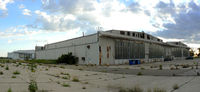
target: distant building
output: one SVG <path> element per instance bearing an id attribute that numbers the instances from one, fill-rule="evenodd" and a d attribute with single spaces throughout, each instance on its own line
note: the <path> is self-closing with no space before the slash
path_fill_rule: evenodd
<path id="1" fill-rule="evenodd" d="M 16 60 L 30 60 L 35 59 L 35 50 L 17 50 L 19 51 L 15 51 L 8 53 L 8 58 L 10 58 Z"/>
<path id="2" fill-rule="evenodd" d="M 189 56 L 189 47 L 183 43 L 181 42 L 169 42 L 165 43 L 160 39 L 147 33 L 141 32 L 125 31 L 121 30 L 111 30 L 107 31 L 100 31 L 94 34 L 89 35 L 76 38 L 58 42 L 44 45 L 46 46 L 36 47 L 36 59 L 43 59 L 52 60 L 56 59 L 62 55 L 62 54 L 66 54 L 70 52 L 79 58 L 79 64 L 95 64 L 99 65 L 108 64 L 124 64 L 129 62 L 129 60 L 138 59 L 144 62 L 161 61 L 165 61 L 163 60 L 167 58 L 174 59 L 184 59 L 184 58 Z"/>

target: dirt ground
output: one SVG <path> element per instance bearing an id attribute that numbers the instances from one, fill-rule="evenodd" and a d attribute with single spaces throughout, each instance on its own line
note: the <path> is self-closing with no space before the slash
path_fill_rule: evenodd
<path id="1" fill-rule="evenodd" d="M 0 70 L 3 74 L 0 73 L 0 92 L 7 92 L 10 87 L 13 92 L 29 92 L 28 87 L 31 80 L 36 80 L 39 92 L 119 92 L 120 89 L 125 88 L 132 88 L 136 86 L 136 85 L 143 89 L 143 92 L 147 92 L 147 90 L 152 89 L 158 88 L 166 90 L 168 92 L 199 92 L 200 88 L 200 78 L 197 73 L 200 72 L 200 68 L 197 64 L 200 60 L 200 59 L 195 59 L 193 60 L 176 60 L 168 62 L 161 62 L 149 63 L 137 65 L 126 65 L 104 66 L 91 66 L 81 65 L 77 66 L 71 65 L 56 65 L 52 64 L 50 65 L 44 64 L 40 64 L 32 65 L 25 63 L 0 63 Z M 174 91 L 173 85 L 177 84 L 179 88 Z M 20 74 L 14 74 L 17 70 Z M 6 69 L 7 66 L 10 69 Z"/>

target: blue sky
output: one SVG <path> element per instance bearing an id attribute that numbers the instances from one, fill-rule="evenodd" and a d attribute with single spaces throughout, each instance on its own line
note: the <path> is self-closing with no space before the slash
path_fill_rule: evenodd
<path id="1" fill-rule="evenodd" d="M 200 5 L 199 0 L 0 0 L 0 56 L 7 56 L 7 52 L 11 52 L 15 50 L 22 50 L 33 49 L 37 45 L 43 45 L 49 43 L 60 41 L 76 37 L 81 36 L 83 31 L 87 34 L 95 33 L 97 31 L 97 27 L 102 27 L 104 31 L 111 29 L 117 29 L 135 31 L 143 31 L 159 37 L 167 41 L 182 41 L 191 47 L 196 48 L 200 47 Z"/>

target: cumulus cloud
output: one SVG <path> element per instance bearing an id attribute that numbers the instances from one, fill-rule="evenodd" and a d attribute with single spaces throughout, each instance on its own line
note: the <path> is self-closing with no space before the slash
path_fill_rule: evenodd
<path id="1" fill-rule="evenodd" d="M 31 12 L 30 10 L 22 8 L 25 10 L 23 11 L 24 15 L 31 15 L 37 18 L 33 24 L 27 25 L 26 24 L 26 28 L 35 29 L 44 31 L 49 32 L 68 32 L 74 30 L 78 30 L 82 33 L 83 30 L 86 33 L 93 33 L 97 31 L 96 27 L 102 27 L 106 30 L 113 29 L 117 29 L 139 31 L 144 31 L 161 37 L 164 39 L 174 39 L 182 41 L 189 43 L 199 42 L 200 36 L 199 28 L 200 18 L 200 6 L 199 2 L 194 0 L 192 1 L 182 0 L 184 1 L 178 0 L 133 0 L 135 1 L 128 0 L 124 1 L 116 0 L 60 0 L 41 0 L 42 4 L 42 9 Z M 26 34 L 24 30 L 21 34 Z"/>
<path id="2" fill-rule="evenodd" d="M 150 18 L 149 18 L 140 11 L 141 10 L 138 3 L 132 4 L 129 6 L 127 6 L 123 3 L 118 0 L 98 0 L 100 1 L 92 0 L 88 0 L 84 1 L 80 0 L 58 0 L 60 1 L 52 0 L 42 0 L 43 7 L 43 11 L 38 10 L 36 11 L 35 12 L 38 17 L 36 21 L 41 24 L 42 24 L 43 29 L 49 31 L 66 31 L 75 29 L 79 28 L 81 32 L 82 31 L 83 31 L 87 33 L 93 33 L 97 31 L 96 27 L 102 27 L 105 29 L 117 29 L 132 30 L 136 31 L 140 30 L 141 31 L 146 30 L 150 27 L 151 31 L 155 31 L 156 29 L 148 22 L 150 22 Z M 146 27 L 144 28 L 141 27 Z"/>
<path id="3" fill-rule="evenodd" d="M 6 5 L 7 7 L 7 4 L 15 2 L 12 0 L 0 0 L 0 9 L 3 10 L 7 10 Z"/>
<path id="4" fill-rule="evenodd" d="M 164 6 L 161 8 L 166 8 L 163 10 L 163 14 L 168 13 L 172 18 L 174 22 L 164 23 L 163 26 L 165 29 L 161 31 L 157 32 L 157 35 L 167 38 L 186 39 L 183 41 L 187 42 L 194 43 L 200 42 L 199 40 L 200 40 L 200 6 L 197 2 L 192 1 L 188 3 L 185 3 L 181 5 L 174 7 L 174 9 L 168 9 L 170 8 L 166 6 L 170 6 L 171 2 L 170 4 L 165 3 L 161 4 Z M 181 12 L 180 10 L 181 8 Z"/>
<path id="5" fill-rule="evenodd" d="M 11 27 L 6 30 L 7 31 L 1 32 L 0 33 L 0 38 L 17 37 L 20 36 L 31 35 L 40 33 L 43 31 L 33 28 L 31 28 L 30 25 L 18 25 L 20 26 Z"/>
<path id="6" fill-rule="evenodd" d="M 7 8 L 7 4 L 15 2 L 12 0 L 0 0 L 0 17 L 4 17 L 8 15 Z"/>
<path id="7" fill-rule="evenodd" d="M 27 9 L 23 9 L 23 15 L 31 16 L 31 11 Z"/>
<path id="8" fill-rule="evenodd" d="M 89 11 L 94 10 L 94 3 L 97 1 L 93 0 L 83 0 L 85 1 L 81 0 L 58 0 L 60 1 L 52 0 L 41 0 L 43 5 L 43 8 L 52 12 L 57 12 L 59 10 L 60 12 L 69 13 L 77 13 L 83 11 Z"/>

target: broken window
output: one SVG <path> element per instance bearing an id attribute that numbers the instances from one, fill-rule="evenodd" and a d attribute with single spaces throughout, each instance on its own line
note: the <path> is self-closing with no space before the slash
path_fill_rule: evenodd
<path id="1" fill-rule="evenodd" d="M 142 38 L 144 38 L 144 33 L 143 33 L 139 36 Z"/>
<path id="2" fill-rule="evenodd" d="M 130 32 L 127 32 L 127 35 L 130 36 Z"/>
<path id="3" fill-rule="evenodd" d="M 85 57 L 80 58 L 84 61 L 85 61 Z"/>
<path id="4" fill-rule="evenodd" d="M 121 36 L 122 35 L 125 35 L 125 32 L 124 31 L 120 31 Z"/>
<path id="5" fill-rule="evenodd" d="M 150 40 L 150 35 L 147 35 L 147 39 Z"/>
<path id="6" fill-rule="evenodd" d="M 133 38 L 135 35 L 135 33 L 132 33 Z"/>

